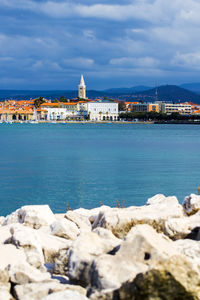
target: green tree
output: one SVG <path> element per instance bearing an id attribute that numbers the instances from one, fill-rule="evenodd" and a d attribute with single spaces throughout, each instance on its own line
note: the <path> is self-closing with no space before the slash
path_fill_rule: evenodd
<path id="1" fill-rule="evenodd" d="M 45 102 L 43 97 L 40 97 L 34 100 L 34 105 L 36 109 L 40 107 L 41 105 L 41 104 L 45 103 Z"/>

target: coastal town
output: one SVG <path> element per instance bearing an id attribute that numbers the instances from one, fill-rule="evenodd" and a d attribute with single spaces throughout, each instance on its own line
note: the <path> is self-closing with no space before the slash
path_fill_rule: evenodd
<path id="1" fill-rule="evenodd" d="M 200 105 L 189 101 L 182 103 L 176 103 L 159 100 L 155 94 L 155 101 L 151 103 L 147 102 L 147 103 L 140 101 L 129 102 L 116 99 L 92 99 L 88 99 L 86 95 L 86 87 L 83 75 L 81 75 L 80 83 L 78 86 L 78 97 L 73 99 L 67 99 L 61 96 L 59 100 L 55 99 L 51 100 L 40 97 L 35 99 L 25 100 L 7 100 L 0 102 L 0 123 L 27 122 L 33 123 L 44 122 L 78 122 L 82 121 L 99 122 L 116 122 L 123 121 L 131 113 L 136 114 L 139 120 L 142 113 L 153 113 L 170 115 L 177 114 L 184 116 L 190 116 L 194 118 L 200 116 Z"/>

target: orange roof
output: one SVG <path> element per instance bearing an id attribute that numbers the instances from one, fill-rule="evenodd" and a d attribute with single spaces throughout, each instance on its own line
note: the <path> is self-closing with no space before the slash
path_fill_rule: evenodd
<path id="1" fill-rule="evenodd" d="M 197 111 L 193 111 L 192 114 L 200 114 L 200 110 L 195 110 Z"/>
<path id="2" fill-rule="evenodd" d="M 59 105 L 59 103 L 55 102 L 57 103 L 42 103 L 41 106 L 46 107 L 50 107 L 48 106 L 54 107 L 58 107 Z"/>
<path id="3" fill-rule="evenodd" d="M 59 104 L 68 105 L 77 105 L 77 102 L 63 102 Z"/>

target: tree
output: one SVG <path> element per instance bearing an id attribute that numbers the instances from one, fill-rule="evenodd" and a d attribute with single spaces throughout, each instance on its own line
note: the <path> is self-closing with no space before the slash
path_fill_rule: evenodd
<path id="1" fill-rule="evenodd" d="M 34 100 L 34 105 L 36 109 L 40 107 L 41 105 L 41 104 L 45 103 L 45 102 L 43 97 L 40 97 Z"/>
<path id="2" fill-rule="evenodd" d="M 61 96 L 59 99 L 60 102 L 67 102 L 67 100 L 65 96 Z"/>

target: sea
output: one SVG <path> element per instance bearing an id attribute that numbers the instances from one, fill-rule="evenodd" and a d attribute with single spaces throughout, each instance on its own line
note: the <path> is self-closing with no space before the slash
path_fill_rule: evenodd
<path id="1" fill-rule="evenodd" d="M 69 205 L 73 210 L 80 207 L 87 208 L 94 208 L 102 204 L 114 207 L 118 204 L 126 206 L 144 205 L 149 198 L 159 193 L 169 196 L 175 195 L 181 203 L 186 195 L 197 193 L 197 189 L 200 184 L 200 125 L 116 124 L 46 124 L 0 124 L 0 215 L 5 216 L 25 205 L 49 204 L 54 213 L 65 213 Z"/>

